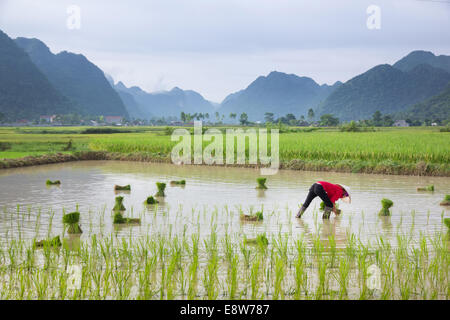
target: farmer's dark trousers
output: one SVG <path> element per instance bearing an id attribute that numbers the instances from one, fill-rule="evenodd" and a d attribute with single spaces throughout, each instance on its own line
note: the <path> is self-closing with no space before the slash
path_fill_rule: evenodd
<path id="1" fill-rule="evenodd" d="M 321 198 L 327 208 L 328 207 L 333 208 L 333 204 L 329 198 L 322 185 L 318 183 L 314 183 L 310 188 L 306 199 L 302 206 L 306 209 L 307 208 L 308 208 L 311 202 L 314 198 L 318 196 Z"/>

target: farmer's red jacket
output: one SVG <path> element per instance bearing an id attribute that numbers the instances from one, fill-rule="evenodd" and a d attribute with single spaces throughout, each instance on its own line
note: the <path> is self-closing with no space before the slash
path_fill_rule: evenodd
<path id="1" fill-rule="evenodd" d="M 321 184 L 323 187 L 329 198 L 331 202 L 335 203 L 337 200 L 341 198 L 343 194 L 343 190 L 341 186 L 324 181 L 318 181 L 317 183 Z"/>

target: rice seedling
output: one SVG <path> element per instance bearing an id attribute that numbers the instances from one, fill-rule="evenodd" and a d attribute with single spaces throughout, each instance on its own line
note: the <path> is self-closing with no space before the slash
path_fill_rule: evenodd
<path id="1" fill-rule="evenodd" d="M 343 211 L 339 209 L 339 204 L 337 203 L 335 204 L 336 210 L 336 215 L 340 215 L 342 212 Z M 325 203 L 322 201 L 320 204 L 319 209 L 320 211 L 324 211 L 325 209 Z"/>
<path id="2" fill-rule="evenodd" d="M 64 224 L 68 227 L 68 233 L 71 234 L 77 234 L 82 233 L 81 227 L 79 226 L 80 214 L 79 212 L 71 212 L 73 213 L 64 214 L 62 219 Z"/>
<path id="3" fill-rule="evenodd" d="M 165 193 L 164 193 L 166 186 L 166 184 L 161 182 L 157 182 L 156 185 L 158 190 L 155 196 L 160 197 L 165 197 Z"/>
<path id="4" fill-rule="evenodd" d="M 52 180 L 46 180 L 46 184 L 47 186 L 56 185 L 61 185 L 61 184 L 60 180 L 50 181 Z"/>
<path id="5" fill-rule="evenodd" d="M 186 180 L 173 180 L 169 182 L 171 183 L 170 184 L 173 186 L 185 186 L 186 184 Z"/>
<path id="6" fill-rule="evenodd" d="M 120 211 L 125 211 L 126 209 L 123 203 L 124 197 L 120 196 L 119 196 L 115 198 L 115 204 L 113 208 L 114 213 L 115 212 Z"/>
<path id="7" fill-rule="evenodd" d="M 120 185 L 115 185 L 114 188 L 115 191 L 131 191 L 131 186 L 129 185 L 122 186 Z"/>
<path id="8" fill-rule="evenodd" d="M 260 189 L 267 189 L 266 183 L 267 179 L 267 178 L 258 177 L 256 180 L 257 182 L 257 187 L 255 188 Z"/>
<path id="9" fill-rule="evenodd" d="M 151 205 L 159 203 L 160 202 L 153 197 L 154 196 L 150 196 L 143 202 L 147 205 Z"/>
<path id="10" fill-rule="evenodd" d="M 40 230 L 39 234 L 23 232 L 20 240 L 15 223 L 11 225 L 10 219 L 18 219 L 17 208 L 7 209 L 0 226 L 5 231 L 0 240 L 0 298 L 6 299 L 254 299 L 448 299 L 448 239 L 441 227 L 446 219 L 429 219 L 434 229 L 421 231 L 420 236 L 412 228 L 395 228 L 385 235 L 378 235 L 374 244 L 363 231 L 358 235 L 357 227 L 342 234 L 330 234 L 327 226 L 319 222 L 314 230 L 302 229 L 302 234 L 291 232 L 296 226 L 287 224 L 281 211 L 267 218 L 273 226 L 267 228 L 265 224 L 239 225 L 239 208 L 195 208 L 184 216 L 176 217 L 178 210 L 167 209 L 165 213 L 160 212 L 148 221 L 142 220 L 142 234 L 137 228 L 132 230 L 98 229 L 94 220 L 101 221 L 101 213 L 83 216 L 87 223 L 95 225 L 92 230 L 86 230 L 81 238 L 72 236 L 61 240 L 61 246 L 56 247 L 48 242 L 38 249 L 33 238 L 38 239 L 49 235 L 51 210 L 32 210 L 32 229 Z M 81 288 L 76 290 L 70 289 L 67 268 L 72 265 L 82 266 Z M 369 268 L 373 263 L 379 267 L 381 278 L 379 291 L 368 286 Z M 377 227 L 368 223 L 364 229 L 367 234 L 373 235 Z M 77 239 L 78 245 L 72 249 L 71 241 Z M 36 219 L 39 213 L 44 219 Z"/>
<path id="11" fill-rule="evenodd" d="M 417 191 L 428 191 L 432 192 L 435 191 L 434 185 L 428 185 L 430 186 L 423 187 L 419 187 L 418 186 Z"/>
<path id="12" fill-rule="evenodd" d="M 116 211 L 114 214 L 113 219 L 113 223 L 116 224 L 120 225 L 123 224 L 139 224 L 141 223 L 141 219 L 137 218 L 129 218 L 123 217 L 123 215 L 120 211 Z"/>
<path id="13" fill-rule="evenodd" d="M 49 247 L 60 247 L 62 244 L 59 236 L 56 236 L 56 237 L 49 239 L 45 239 L 35 242 L 34 246 L 38 248 Z M 33 262 L 32 262 L 28 264 L 30 269 L 33 264 Z M 32 261 L 33 258 L 29 258 L 29 261 Z"/>
<path id="14" fill-rule="evenodd" d="M 380 216 L 390 216 L 391 214 L 390 209 L 393 205 L 393 201 L 385 198 L 381 200 L 382 208 L 379 213 Z"/>
<path id="15" fill-rule="evenodd" d="M 261 247 L 267 246 L 269 242 L 265 234 L 260 234 L 255 238 L 245 239 L 246 244 L 255 245 L 257 245 Z"/>
<path id="16" fill-rule="evenodd" d="M 447 227 L 448 228 L 450 229 L 450 218 L 445 218 L 444 221 L 444 223 Z"/>
<path id="17" fill-rule="evenodd" d="M 286 267 L 285 260 L 281 257 L 277 255 L 275 258 L 275 275 L 274 286 L 273 299 L 276 300 L 281 299 L 279 298 L 284 299 L 283 281 L 284 281 L 286 273 Z"/>
<path id="18" fill-rule="evenodd" d="M 450 206 L 450 195 L 445 195 L 444 200 L 439 204 L 442 206 Z"/>
<path id="19" fill-rule="evenodd" d="M 256 222 L 261 221 L 265 218 L 264 217 L 263 211 L 257 211 L 257 212 L 253 214 L 254 213 L 247 214 L 241 213 L 240 215 L 240 219 L 243 221 L 251 221 Z"/>

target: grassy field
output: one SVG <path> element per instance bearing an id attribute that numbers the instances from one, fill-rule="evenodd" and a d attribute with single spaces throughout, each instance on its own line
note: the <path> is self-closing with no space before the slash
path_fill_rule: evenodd
<path id="1" fill-rule="evenodd" d="M 321 129 L 309 132 L 291 128 L 280 134 L 280 159 L 284 168 L 315 170 L 329 170 L 353 172 L 405 174 L 450 175 L 450 132 L 440 132 L 439 128 L 423 127 L 415 128 L 382 128 L 374 132 L 341 132 L 336 129 Z M 147 159 L 156 156 L 170 161 L 170 153 L 175 143 L 170 140 L 170 129 L 163 127 L 120 128 L 118 133 L 103 134 L 81 133 L 87 128 L 77 127 L 51 128 L 0 128 L 0 159 L 9 159 L 56 153 L 74 153 L 80 151 L 102 151 L 127 155 L 133 154 L 135 159 L 141 157 Z"/>

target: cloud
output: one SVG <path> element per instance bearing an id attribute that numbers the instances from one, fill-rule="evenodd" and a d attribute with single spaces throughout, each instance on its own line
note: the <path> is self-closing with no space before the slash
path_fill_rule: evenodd
<path id="1" fill-rule="evenodd" d="M 278 69 L 286 72 L 309 76 L 320 82 L 331 82 L 348 79 L 357 71 L 377 63 L 392 62 L 414 49 L 424 49 L 443 54 L 449 54 L 450 4 L 412 0 L 376 0 L 381 9 L 381 30 L 368 30 L 366 26 L 366 9 L 374 0 L 329 0 L 325 1 L 277 0 L 188 0 L 110 1 L 66 0 L 52 1 L 14 0 L 0 3 L 0 28 L 12 36 L 36 37 L 46 42 L 53 51 L 66 50 L 85 54 L 95 63 L 102 67 L 116 79 L 143 86 L 150 90 L 175 86 L 197 90 L 211 99 L 218 101 L 233 90 L 242 88 L 259 75 Z M 66 28 L 67 6 L 77 4 L 81 9 L 81 30 L 70 30 Z"/>

